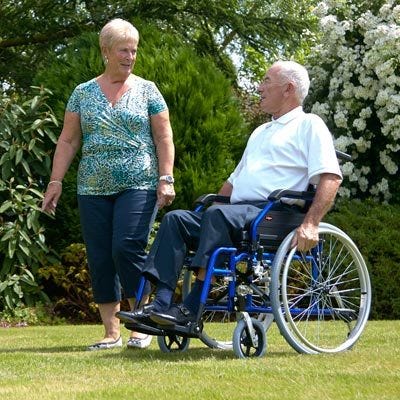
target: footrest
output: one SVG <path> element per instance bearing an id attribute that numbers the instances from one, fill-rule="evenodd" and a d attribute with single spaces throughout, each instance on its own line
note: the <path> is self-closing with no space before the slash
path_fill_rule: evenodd
<path id="1" fill-rule="evenodd" d="M 129 330 L 150 335 L 157 336 L 167 336 L 173 334 L 184 337 L 197 338 L 201 337 L 202 329 L 202 323 L 191 323 L 185 326 L 173 325 L 147 325 L 140 323 L 126 322 L 124 326 Z"/>
<path id="2" fill-rule="evenodd" d="M 124 325 L 126 329 L 133 331 L 150 335 L 157 336 L 164 336 L 165 334 L 162 329 L 156 326 L 152 326 L 139 323 L 130 322 L 126 322 Z"/>
<path id="3" fill-rule="evenodd" d="M 196 322 L 192 322 L 194 323 L 188 323 L 190 324 L 183 326 L 177 325 L 163 326 L 164 330 L 168 333 L 172 332 L 178 335 L 183 337 L 198 338 L 201 336 L 202 332 L 203 325 L 202 322 L 198 323 Z"/>

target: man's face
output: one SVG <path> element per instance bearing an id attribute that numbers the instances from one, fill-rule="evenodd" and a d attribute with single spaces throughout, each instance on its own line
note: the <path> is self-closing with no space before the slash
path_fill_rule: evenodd
<path id="1" fill-rule="evenodd" d="M 286 99 L 284 94 L 287 88 L 288 83 L 283 83 L 279 76 L 279 68 L 272 66 L 267 72 L 263 80 L 258 87 L 258 91 L 261 97 L 260 102 L 260 106 L 263 111 L 268 114 L 273 115 L 277 114 L 281 109 Z"/>

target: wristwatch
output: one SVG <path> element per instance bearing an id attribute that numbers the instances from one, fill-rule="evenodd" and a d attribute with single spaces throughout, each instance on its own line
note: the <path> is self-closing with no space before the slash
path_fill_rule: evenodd
<path id="1" fill-rule="evenodd" d="M 174 184 L 174 180 L 173 176 L 169 175 L 164 175 L 159 177 L 159 181 L 164 181 L 171 185 Z"/>

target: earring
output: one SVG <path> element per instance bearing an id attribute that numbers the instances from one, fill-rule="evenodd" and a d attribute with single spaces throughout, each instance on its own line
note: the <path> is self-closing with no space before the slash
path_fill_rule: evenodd
<path id="1" fill-rule="evenodd" d="M 107 65 L 108 64 L 108 60 L 109 61 L 107 56 L 104 56 L 104 64 Z"/>

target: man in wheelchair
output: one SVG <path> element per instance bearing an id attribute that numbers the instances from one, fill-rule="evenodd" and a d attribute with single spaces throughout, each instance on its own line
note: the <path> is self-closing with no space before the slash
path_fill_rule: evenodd
<path id="1" fill-rule="evenodd" d="M 205 274 L 209 259 L 215 248 L 222 246 L 232 246 L 233 237 L 250 224 L 267 202 L 268 196 L 277 189 L 305 191 L 310 183 L 317 186 L 312 205 L 306 210 L 302 210 L 304 201 L 284 199 L 274 206 L 274 210 L 291 210 L 304 213 L 304 220 L 297 229 L 292 242 L 301 251 L 307 251 L 318 243 L 318 225 L 333 203 L 342 178 L 331 135 L 326 125 L 317 115 L 304 113 L 302 103 L 308 92 L 310 82 L 306 68 L 297 63 L 290 61 L 278 61 L 270 67 L 259 87 L 261 109 L 272 116 L 272 121 L 257 127 L 250 137 L 241 160 L 218 193 L 230 197 L 230 204 L 215 204 L 203 211 L 175 210 L 165 215 L 148 256 L 143 275 L 157 286 L 156 294 L 153 302 L 134 311 L 117 313 L 118 317 L 125 322 L 164 326 L 183 325 L 196 321 Z M 187 252 L 197 248 L 191 265 L 198 268 L 198 274 L 191 291 L 182 304 L 173 305 L 172 300 Z"/>

